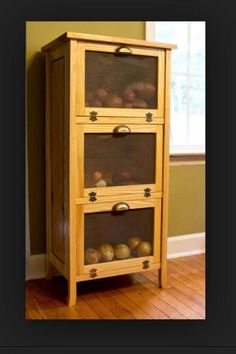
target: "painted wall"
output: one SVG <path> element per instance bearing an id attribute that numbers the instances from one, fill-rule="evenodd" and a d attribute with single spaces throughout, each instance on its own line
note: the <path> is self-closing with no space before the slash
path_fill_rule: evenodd
<path id="1" fill-rule="evenodd" d="M 27 123 L 28 139 L 29 209 L 30 231 L 31 254 L 45 253 L 45 202 L 44 193 L 45 183 L 44 179 L 45 167 L 44 157 L 45 153 L 44 138 L 44 84 L 44 71 L 45 69 L 43 57 L 41 51 L 41 47 L 66 31 L 79 32 L 143 39 L 145 38 L 145 22 L 112 22 L 108 21 L 104 22 L 35 22 L 26 22 L 26 57 L 27 79 Z M 173 236 L 190 233 L 203 232 L 205 228 L 205 165 L 190 165 L 188 166 L 170 166 L 170 196 L 169 235 Z"/>

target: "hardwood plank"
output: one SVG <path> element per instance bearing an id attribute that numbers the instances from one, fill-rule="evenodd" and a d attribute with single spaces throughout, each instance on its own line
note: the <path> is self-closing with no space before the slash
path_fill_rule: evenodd
<path id="1" fill-rule="evenodd" d="M 203 307 L 205 307 L 205 297 L 201 295 L 191 288 L 187 286 L 182 282 L 176 279 L 172 276 L 169 276 L 169 282 L 172 286 L 180 291 L 184 294 L 186 294 L 195 302 Z"/>
<path id="2" fill-rule="evenodd" d="M 189 260 L 188 261 L 183 259 L 182 262 L 183 263 L 189 262 L 188 263 L 189 265 L 194 268 L 201 272 L 205 272 L 205 265 L 203 264 L 201 264 L 197 262 L 193 259 Z"/>
<path id="3" fill-rule="evenodd" d="M 196 279 L 200 279 L 201 285 L 204 285 L 205 275 L 205 271 L 198 270 L 195 268 L 193 272 L 193 267 L 188 268 L 183 265 L 180 261 L 178 262 L 169 261 L 168 264 L 168 271 L 167 269 L 168 275 L 170 275 L 181 274 L 191 278 L 192 277 L 196 277 Z"/>
<path id="4" fill-rule="evenodd" d="M 144 311 L 139 307 L 138 307 L 120 291 L 114 291 L 114 297 L 118 303 L 119 302 L 125 309 L 130 310 L 135 319 L 151 319 L 151 316 L 150 316 Z"/>
<path id="5" fill-rule="evenodd" d="M 145 298 L 138 292 L 128 289 L 126 289 L 122 288 L 121 292 L 137 306 L 141 308 L 153 319 L 166 319 L 169 317 L 166 315 L 155 306 L 148 300 Z"/>
<path id="6" fill-rule="evenodd" d="M 194 307 L 193 310 L 203 316 L 205 313 L 205 304 L 204 297 L 201 296 L 195 292 L 191 289 L 185 286 L 172 277 L 173 278 L 169 279 L 168 284 L 165 289 L 165 291 L 172 295 L 181 301 L 185 304 L 189 303 L 189 307 Z M 150 272 L 142 273 L 143 274 L 138 274 L 136 278 L 148 278 L 148 279 L 143 285 L 158 295 L 161 291 L 161 289 L 156 288 L 156 285 L 158 281 L 158 277 L 154 270 Z"/>
<path id="7" fill-rule="evenodd" d="M 190 308 L 181 302 L 171 295 L 166 292 L 168 291 L 162 290 L 164 291 L 160 292 L 158 296 L 160 297 L 169 304 L 175 308 L 181 313 L 190 319 L 199 319 L 202 317 Z"/>
<path id="8" fill-rule="evenodd" d="M 91 294 L 87 294 L 85 295 L 80 295 L 80 296 L 94 312 L 98 315 L 100 319 L 117 319 L 117 318 L 96 296 L 97 295 Z"/>
<path id="9" fill-rule="evenodd" d="M 153 304 L 170 318 L 173 319 L 186 319 L 186 316 L 181 313 L 178 311 L 173 307 L 166 302 L 161 299 L 158 295 L 160 291 L 164 291 L 156 287 L 154 283 L 149 281 L 145 281 L 147 282 L 143 282 L 143 286 L 147 289 L 142 290 L 141 295 L 149 301 L 153 303 Z M 138 279 L 145 278 L 147 274 L 149 277 L 150 273 L 148 271 L 144 276 L 140 274 L 136 275 L 136 279 Z"/>
<path id="10" fill-rule="evenodd" d="M 47 317 L 42 310 L 39 305 L 33 294 L 33 293 L 32 289 L 28 288 L 26 290 L 26 299 L 27 307 L 25 315 L 26 320 L 27 319 L 47 319 Z"/>
<path id="11" fill-rule="evenodd" d="M 164 289 L 155 288 L 157 289 L 151 289 L 151 291 L 155 293 L 155 295 L 162 299 L 163 300 L 174 308 L 178 310 L 177 311 L 184 315 L 185 317 L 194 319 L 201 318 L 201 316 L 183 303 L 168 293 L 168 291 L 169 289 L 162 290 Z"/>
<path id="12" fill-rule="evenodd" d="M 166 292 L 171 295 L 178 300 L 190 308 L 195 312 L 199 314 L 202 318 L 205 318 L 205 312 L 204 308 L 193 300 L 188 295 L 183 293 L 177 289 L 173 287 L 174 288 L 165 289 Z"/>
<path id="13" fill-rule="evenodd" d="M 158 271 L 154 270 L 115 277 L 84 282 L 80 283 L 77 290 L 77 301 L 76 306 L 72 307 L 66 306 L 65 302 L 67 290 L 67 281 L 62 277 L 56 277 L 51 280 L 40 279 L 42 280 L 27 281 L 26 296 L 26 307 L 25 318 L 30 319 L 143 319 L 205 319 L 205 275 L 202 270 L 192 273 L 179 265 L 185 262 L 192 267 L 192 257 L 186 257 L 185 260 L 176 259 L 174 264 L 173 260 L 168 260 L 168 267 L 172 268 L 172 275 L 168 269 L 168 281 L 165 289 L 158 288 L 159 282 Z M 204 257 L 197 257 L 198 264 L 204 264 Z"/>
<path id="14" fill-rule="evenodd" d="M 180 259 L 178 260 L 178 264 L 181 268 L 182 267 L 186 270 L 192 273 L 195 273 L 199 271 L 199 266 L 200 265 L 197 265 L 190 260 L 192 259 L 186 260 Z M 203 269 L 200 269 L 201 270 L 203 271 Z M 175 263 L 176 265 L 176 262 Z"/>
<path id="15" fill-rule="evenodd" d="M 199 258 L 199 255 L 194 255 L 196 256 L 191 256 L 191 260 L 197 263 L 205 268 L 205 264 L 206 266 L 205 261 L 205 256 L 204 259 Z"/>
<path id="16" fill-rule="evenodd" d="M 183 283 L 184 284 L 188 287 L 194 290 L 199 294 L 203 296 L 205 296 L 205 291 L 204 286 L 194 281 L 191 277 L 191 275 L 189 279 L 188 275 L 178 274 L 173 274 L 172 276 Z"/>
<path id="17" fill-rule="evenodd" d="M 39 282 L 35 283 L 37 284 L 31 288 L 31 293 L 37 302 L 39 311 L 42 310 L 44 315 L 45 320 L 46 319 L 83 319 L 74 307 L 69 307 L 65 304 L 64 297 L 62 298 L 54 296 L 50 293 L 50 282 L 44 281 L 42 288 L 38 286 Z M 60 284 L 57 282 L 55 282 L 55 287 L 56 285 L 57 290 L 60 290 Z"/>
<path id="18" fill-rule="evenodd" d="M 79 296 L 77 298 L 76 309 L 78 313 L 81 317 L 83 319 L 91 319 L 95 320 L 96 319 L 100 319 L 98 315 L 83 299 Z"/>
<path id="19" fill-rule="evenodd" d="M 135 319 L 135 318 L 127 308 L 122 306 L 116 299 L 115 297 L 111 295 L 111 291 L 103 293 L 98 292 L 96 295 L 101 302 L 119 319 Z"/>

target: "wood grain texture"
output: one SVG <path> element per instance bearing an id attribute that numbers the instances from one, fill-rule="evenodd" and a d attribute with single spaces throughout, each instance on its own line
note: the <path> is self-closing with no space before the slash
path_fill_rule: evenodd
<path id="1" fill-rule="evenodd" d="M 113 37 L 101 35 L 97 35 L 81 33 L 70 32 L 66 32 L 54 40 L 42 47 L 42 51 L 52 50 L 52 49 L 57 47 L 59 46 L 67 40 L 70 39 L 76 39 L 82 41 L 86 41 L 106 43 L 127 44 L 137 46 L 155 48 L 173 48 L 173 49 L 177 48 L 176 44 L 165 43 L 148 41 L 144 40 L 135 39 L 131 39 L 123 37 Z"/>
<path id="2" fill-rule="evenodd" d="M 45 64 L 46 72 L 45 89 L 46 93 L 45 108 L 46 108 L 45 113 L 45 165 L 46 163 L 45 170 L 45 187 L 46 215 L 47 215 L 46 220 L 46 248 L 47 252 L 46 265 L 46 273 L 48 279 L 52 278 L 53 274 L 53 268 L 49 260 L 49 256 L 51 252 L 52 221 L 51 217 L 52 213 L 52 202 L 51 197 L 52 193 L 51 180 L 51 151 L 50 147 L 51 143 L 51 135 L 50 131 L 51 125 L 51 92 L 51 66 L 50 53 L 46 53 L 46 66 Z"/>
<path id="3" fill-rule="evenodd" d="M 114 130 L 118 124 L 101 124 L 99 125 L 77 125 L 77 129 L 78 155 L 78 178 L 79 182 L 78 191 L 78 198 L 86 198 L 86 196 L 89 201 L 89 193 L 95 191 L 97 194 L 97 198 L 102 201 L 104 196 L 108 196 L 109 195 L 114 197 L 119 196 L 125 194 L 139 194 L 144 196 L 144 188 L 150 188 L 152 193 L 162 192 L 163 166 L 163 125 L 140 125 L 128 124 L 132 134 L 146 133 L 149 134 L 155 134 L 156 140 L 156 169 L 155 173 L 156 177 L 155 183 L 151 184 L 146 184 L 122 186 L 103 187 L 97 188 L 84 188 L 84 174 L 85 176 L 84 165 L 85 157 L 84 152 L 84 148 L 85 134 L 90 133 L 107 133 L 111 134 Z"/>
<path id="4" fill-rule="evenodd" d="M 52 253 L 63 262 L 64 262 L 65 247 L 64 246 L 65 239 L 64 238 L 64 58 L 59 59 L 51 62 L 51 122 L 50 131 L 51 135 L 50 137 L 51 143 L 50 147 L 51 151 L 51 175 L 52 183 L 51 185 L 52 191 Z"/>
<path id="5" fill-rule="evenodd" d="M 198 289 L 205 289 L 205 276 L 197 265 L 193 273 L 186 267 L 183 272 L 182 263 L 193 266 L 193 261 L 199 265 L 204 267 L 204 256 L 200 255 L 198 256 L 188 257 L 176 259 L 175 264 L 180 267 L 168 275 L 168 284 L 165 289 L 158 288 L 158 271 L 154 270 L 133 274 L 101 279 L 79 283 L 77 291 L 77 302 L 75 306 L 69 307 L 65 305 L 65 300 L 67 292 L 67 281 L 62 277 L 56 277 L 51 280 L 42 279 L 38 280 L 28 281 L 26 287 L 26 310 L 25 315 L 26 319 L 120 319 L 205 319 L 205 295 Z M 173 259 L 168 262 L 168 273 L 170 269 L 170 266 L 174 264 Z M 194 273 L 196 280 L 192 276 Z"/>
<path id="6" fill-rule="evenodd" d="M 68 305 L 75 305 L 79 294 L 77 306 L 84 306 L 82 312 L 78 312 L 79 308 L 66 311 L 60 307 L 57 296 L 53 302 L 56 317 L 85 318 L 87 312 L 89 317 L 100 318 L 121 318 L 132 319 L 139 318 L 145 313 L 144 318 L 170 318 L 178 315 L 182 318 L 193 318 L 196 308 L 182 308 L 180 302 L 184 299 L 180 287 L 173 292 L 166 283 L 166 261 L 168 198 L 169 143 L 170 65 L 170 49 L 176 46 L 122 38 L 70 33 L 66 33 L 42 49 L 47 52 L 46 73 L 46 121 L 46 165 L 47 177 L 46 181 L 47 201 L 47 275 L 51 278 L 54 267 L 68 279 L 67 299 Z M 151 289 L 137 280 L 135 286 L 138 290 L 134 294 L 134 304 L 129 286 L 126 292 L 119 291 L 119 296 L 103 297 L 103 292 L 91 296 L 82 293 L 85 288 L 82 281 L 90 279 L 89 268 L 84 266 L 84 213 L 99 212 L 107 210 L 120 199 L 126 199 L 132 208 L 144 208 L 155 204 L 154 252 L 150 260 L 149 277 L 154 271 L 156 278 L 159 270 L 159 277 L 152 282 L 167 288 L 166 292 L 158 294 L 160 289 Z M 142 55 L 156 57 L 158 80 L 158 108 L 150 111 L 154 119 L 151 123 L 143 122 L 147 112 L 143 109 L 98 109 L 98 121 L 93 125 L 88 116 L 93 107 L 85 107 L 85 50 L 114 53 L 119 44 L 129 44 L 134 55 Z M 117 125 L 125 121 L 130 127 L 132 133 L 154 133 L 156 137 L 156 179 L 153 184 L 141 185 L 108 187 L 96 189 L 98 200 L 93 205 L 89 200 L 90 188 L 85 188 L 84 177 L 84 133 L 111 133 Z M 198 295 L 203 296 L 204 289 L 201 284 L 205 267 L 194 259 L 188 264 L 183 260 L 176 264 L 171 262 L 170 273 L 176 283 L 183 281 L 184 289 L 187 287 L 189 293 L 196 290 Z M 140 259 L 117 264 L 114 262 L 107 266 L 98 265 L 99 273 L 95 282 L 113 283 L 117 277 L 107 278 L 116 275 L 120 277 L 142 271 L 142 279 L 147 279 Z M 44 300 L 36 294 L 36 300 L 33 304 L 35 316 L 43 316 L 40 310 L 36 310 L 37 301 L 41 304 Z M 144 309 L 134 313 L 128 309 L 130 302 L 132 307 L 144 304 Z M 152 189 L 148 204 L 143 190 L 148 187 Z M 47 308 L 45 318 L 53 318 L 53 309 Z M 156 294 L 164 307 L 157 307 L 155 298 Z M 193 297 L 187 300 L 190 307 Z M 171 312 L 174 305 L 179 309 Z M 28 316 L 34 316 L 28 312 Z M 200 315 L 198 310 L 196 316 Z M 98 305 L 100 310 L 96 310 Z"/>
<path id="7" fill-rule="evenodd" d="M 171 67 L 171 51 L 166 49 L 165 72 L 165 121 L 164 130 L 163 163 L 163 191 L 162 214 L 162 227 L 161 250 L 161 269 L 159 270 L 160 286 L 164 288 L 166 287 L 167 279 L 167 248 L 168 226 L 168 218 L 169 196 L 169 152 L 170 130 L 170 89 L 171 81 L 170 83 Z"/>
<path id="8" fill-rule="evenodd" d="M 68 253 L 68 292 L 67 301 L 68 305 L 74 305 L 76 301 L 76 270 L 77 250 L 76 233 L 77 229 L 76 210 L 76 206 L 75 202 L 77 187 L 78 180 L 77 175 L 77 160 L 78 148 L 76 127 L 75 118 L 76 101 L 77 83 L 77 41 L 71 40 L 69 43 L 69 49 L 68 47 L 69 55 L 69 228 Z"/>
<path id="9" fill-rule="evenodd" d="M 165 51 L 162 49 L 151 49 L 146 47 L 142 48 L 131 47 L 132 51 L 132 55 L 147 56 L 155 57 L 157 61 L 157 108 L 153 109 L 147 108 L 144 109 L 140 108 L 122 108 L 88 107 L 85 106 L 85 94 L 84 90 L 85 84 L 85 61 L 86 51 L 93 51 L 102 53 L 102 52 L 114 54 L 117 48 L 117 45 L 110 44 L 106 44 L 86 42 L 79 42 L 79 62 L 78 71 L 80 75 L 77 106 L 77 115 L 80 116 L 81 115 L 90 116 L 90 112 L 96 111 L 98 117 L 130 117 L 130 122 L 134 118 L 142 117 L 146 119 L 146 113 L 150 113 L 156 118 L 163 118 L 164 112 L 164 89 L 165 73 L 164 69 L 165 63 Z"/>

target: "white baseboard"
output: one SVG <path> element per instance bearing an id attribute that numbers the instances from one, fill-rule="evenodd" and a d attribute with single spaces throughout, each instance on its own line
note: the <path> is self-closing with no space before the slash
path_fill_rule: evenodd
<path id="1" fill-rule="evenodd" d="M 167 258 L 170 259 L 181 257 L 188 256 L 205 253 L 205 233 L 195 233 L 197 234 L 182 235 L 180 236 L 168 237 L 167 252 Z M 27 270 L 28 268 L 27 280 L 29 280 L 45 278 L 46 272 L 46 254 L 38 254 L 29 256 L 28 261 L 28 265 Z"/>
<path id="2" fill-rule="evenodd" d="M 168 259 L 194 255 L 205 253 L 205 233 L 194 233 L 196 234 L 191 234 L 178 236 L 168 237 L 167 256 Z"/>
<path id="3" fill-rule="evenodd" d="M 45 278 L 46 274 L 46 254 L 38 254 L 34 255 L 30 255 L 28 258 L 28 265 L 27 269 L 28 269 L 26 280 L 30 280 L 37 279 Z"/>

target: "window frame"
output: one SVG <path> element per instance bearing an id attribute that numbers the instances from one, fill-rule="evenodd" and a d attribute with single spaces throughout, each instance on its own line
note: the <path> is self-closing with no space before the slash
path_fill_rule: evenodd
<path id="1" fill-rule="evenodd" d="M 174 164 L 178 164 L 178 162 L 183 163 L 189 163 L 194 164 L 196 161 L 196 164 L 203 163 L 205 163 L 205 151 L 200 151 L 200 150 L 196 149 L 196 146 L 192 145 L 189 145 L 189 151 L 187 150 L 185 151 L 181 149 L 180 145 L 178 150 L 177 148 L 174 152 L 170 150 L 170 161 Z M 158 21 L 146 21 L 145 24 L 145 39 L 149 41 L 154 41 L 158 42 L 155 36 L 156 30 L 158 23 Z M 181 73 L 176 73 L 177 75 Z M 204 150 L 205 150 L 205 146 L 204 145 Z M 199 76 L 201 75 L 197 75 L 195 76 Z"/>

